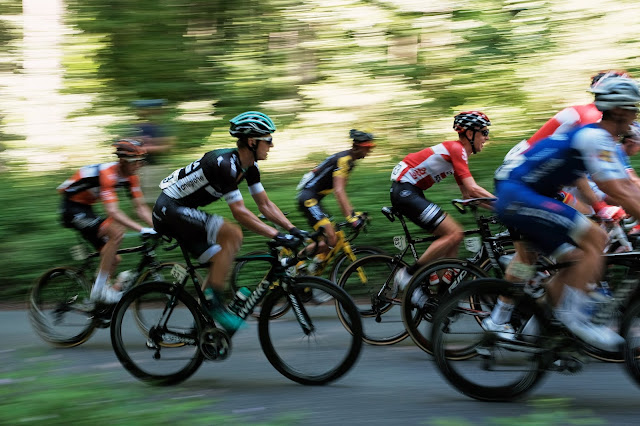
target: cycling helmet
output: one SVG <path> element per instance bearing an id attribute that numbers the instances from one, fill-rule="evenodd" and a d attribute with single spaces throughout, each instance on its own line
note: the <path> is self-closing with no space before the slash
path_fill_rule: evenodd
<path id="1" fill-rule="evenodd" d="M 616 78 L 608 78 L 600 83 L 595 88 L 591 90 L 595 96 L 595 104 L 598 110 L 603 111 L 610 110 L 617 107 L 637 111 L 638 109 L 636 104 L 640 102 L 640 90 L 636 82 L 629 78 L 620 77 Z"/>
<path id="2" fill-rule="evenodd" d="M 146 155 L 146 150 L 140 141 L 131 139 L 122 139 L 111 144 L 116 147 L 115 154 L 120 158 L 138 158 L 143 159 Z"/>
<path id="3" fill-rule="evenodd" d="M 612 77 L 617 77 L 630 78 L 630 75 L 626 71 L 622 70 L 610 70 L 608 71 L 602 71 L 593 76 L 592 79 L 590 89 L 593 90 L 606 79 Z"/>
<path id="4" fill-rule="evenodd" d="M 240 114 L 230 120 L 231 123 L 229 133 L 234 137 L 239 138 L 243 136 L 250 137 L 256 137 L 272 133 L 276 131 L 276 127 L 272 120 L 265 114 L 255 111 L 249 111 Z"/>
<path id="5" fill-rule="evenodd" d="M 349 137 L 353 140 L 354 145 L 366 147 L 373 147 L 377 145 L 373 142 L 374 138 L 373 134 L 361 131 L 355 129 L 351 129 L 349 133 Z"/>
<path id="6" fill-rule="evenodd" d="M 482 129 L 491 125 L 491 123 L 487 115 L 479 111 L 468 111 L 466 112 L 462 112 L 456 115 L 454 118 L 453 128 L 459 133 L 461 133 L 467 130 L 472 130 L 477 131 Z"/>

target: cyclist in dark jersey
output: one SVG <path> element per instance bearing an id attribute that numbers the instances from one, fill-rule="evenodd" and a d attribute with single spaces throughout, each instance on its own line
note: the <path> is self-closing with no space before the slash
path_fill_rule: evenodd
<path id="1" fill-rule="evenodd" d="M 106 282 L 115 272 L 120 258 L 116 253 L 122 241 L 125 227 L 144 233 L 151 234 L 155 233 L 154 229 L 143 227 L 124 213 L 118 206 L 117 188 L 126 188 L 131 195 L 138 217 L 152 227 L 151 211 L 143 201 L 143 194 L 140 188 L 137 172 L 142 164 L 147 152 L 138 141 L 124 139 L 114 143 L 119 162 L 96 164 L 83 167 L 58 187 L 58 191 L 63 195 L 61 213 L 64 226 L 78 230 L 84 238 L 100 251 L 101 258 L 97 277 L 90 296 L 92 300 L 115 304 L 122 296 L 119 282 L 109 287 Z M 97 201 L 102 201 L 107 218 L 96 215 L 92 207 Z"/>
<path id="2" fill-rule="evenodd" d="M 304 175 L 297 188 L 300 192 L 297 197 L 299 208 L 311 226 L 315 229 L 323 226 L 328 246 L 334 246 L 337 242 L 336 234 L 327 214 L 323 211 L 320 202 L 328 194 L 333 193 L 342 212 L 352 226 L 357 229 L 364 224 L 364 220 L 359 213 L 355 211 L 346 194 L 346 187 L 349 176 L 355 165 L 356 161 L 365 158 L 375 146 L 373 134 L 352 129 L 349 134 L 353 142 L 351 149 L 334 154 L 330 156 L 308 173 Z M 324 245 L 319 248 L 319 253 L 327 252 L 329 248 Z"/>
<path id="3" fill-rule="evenodd" d="M 223 302 L 223 292 L 225 288 L 225 279 L 235 256 L 240 248 L 243 237 L 240 226 L 225 221 L 221 216 L 206 213 L 198 208 L 222 199 L 226 201 L 235 219 L 242 225 L 252 231 L 263 236 L 276 239 L 282 246 L 291 246 L 307 234 L 294 227 L 281 211 L 268 197 L 261 183 L 257 161 L 266 159 L 273 144 L 271 134 L 276 131 L 276 126 L 268 116 L 259 112 L 249 111 L 230 119 L 230 134 L 237 139 L 237 149 L 218 149 L 208 152 L 201 158 L 175 171 L 159 183 L 162 190 L 153 209 L 153 222 L 157 231 L 177 239 L 201 263 L 210 262 L 209 273 L 202 288 L 210 304 L 208 308 L 213 319 L 229 331 L 238 329 L 242 324 L 242 319 L 227 310 Z M 267 219 L 288 230 L 290 234 L 282 234 L 262 221 L 246 207 L 237 185 L 246 179 L 250 192 L 260 211 Z"/>

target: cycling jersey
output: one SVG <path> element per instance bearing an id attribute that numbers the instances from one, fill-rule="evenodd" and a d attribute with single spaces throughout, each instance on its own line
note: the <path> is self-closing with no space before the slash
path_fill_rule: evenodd
<path id="1" fill-rule="evenodd" d="M 170 175 L 161 181 L 160 187 L 165 194 L 181 206 L 192 207 L 205 206 L 223 197 L 228 204 L 243 200 L 237 185 L 246 178 L 251 195 L 265 191 L 260 181 L 260 173 L 256 162 L 246 170 L 242 169 L 237 149 L 219 149 L 208 152 L 200 159 L 193 162 L 187 166 L 176 170 Z"/>
<path id="2" fill-rule="evenodd" d="M 297 189 L 316 196 L 315 198 L 321 198 L 333 191 L 333 177 L 342 177 L 347 178 L 355 166 L 355 162 L 351 155 L 351 150 L 346 150 L 330 156 L 308 173 L 304 175 L 299 184 Z"/>
<path id="3" fill-rule="evenodd" d="M 96 164 L 83 167 L 76 172 L 73 176 L 61 184 L 57 189 L 63 195 L 70 201 L 81 204 L 92 205 L 101 200 L 105 203 L 117 202 L 118 198 L 115 190 L 120 187 L 127 188 L 133 198 L 138 198 L 142 197 L 138 175 L 132 175 L 124 178 L 118 174 L 118 162 L 112 163 Z"/>
<path id="4" fill-rule="evenodd" d="M 557 133 L 567 133 L 573 129 L 583 125 L 595 123 L 600 121 L 603 113 L 597 109 L 594 103 L 584 105 L 579 105 L 566 108 L 560 111 L 539 129 L 528 141 L 531 146 L 539 141 Z"/>
<path id="5" fill-rule="evenodd" d="M 449 175 L 453 174 L 459 186 L 464 178 L 471 177 L 472 175 L 468 167 L 468 158 L 467 153 L 462 144 L 458 141 L 446 141 L 442 143 L 408 155 L 400 162 L 396 165 L 391 175 L 391 180 L 396 182 L 412 184 L 423 190 L 426 190 Z"/>

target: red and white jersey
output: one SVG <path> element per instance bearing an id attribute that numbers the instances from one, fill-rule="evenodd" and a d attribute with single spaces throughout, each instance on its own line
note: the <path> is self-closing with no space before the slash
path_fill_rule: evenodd
<path id="1" fill-rule="evenodd" d="M 442 143 L 408 155 L 400 162 L 396 165 L 391 175 L 391 180 L 393 181 L 412 184 L 423 190 L 430 188 L 433 184 L 439 182 L 449 175 L 453 174 L 459 186 L 463 179 L 472 176 L 468 166 L 468 158 L 467 153 L 460 141 L 446 141 Z"/>
<path id="2" fill-rule="evenodd" d="M 594 103 L 584 105 L 579 105 L 566 108 L 562 110 L 544 124 L 528 141 L 529 145 L 533 145 L 537 142 L 554 134 L 567 133 L 571 130 L 580 126 L 595 123 L 600 121 L 602 117 L 602 112 L 597 109 Z"/>

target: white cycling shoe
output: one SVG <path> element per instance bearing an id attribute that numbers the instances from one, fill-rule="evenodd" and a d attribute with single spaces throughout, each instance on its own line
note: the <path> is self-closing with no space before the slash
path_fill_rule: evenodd
<path id="1" fill-rule="evenodd" d="M 397 271 L 394 277 L 394 293 L 396 294 L 400 291 L 405 289 L 412 277 L 406 270 L 406 266 Z"/>
<path id="2" fill-rule="evenodd" d="M 487 316 L 482 322 L 482 326 L 484 330 L 495 333 L 500 339 L 512 341 L 516 339 L 515 331 L 512 325 L 508 322 L 503 324 L 497 324 L 492 320 L 491 316 Z"/>
<path id="3" fill-rule="evenodd" d="M 580 339 L 592 346 L 599 349 L 612 352 L 617 352 L 621 350 L 625 340 L 618 334 L 609 328 L 603 325 L 596 325 L 583 316 L 568 310 L 555 310 L 555 316 L 568 329 Z"/>

